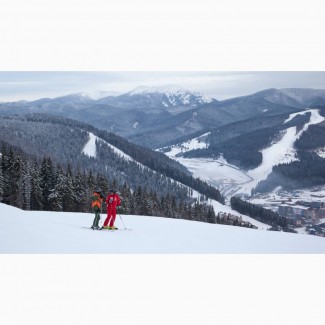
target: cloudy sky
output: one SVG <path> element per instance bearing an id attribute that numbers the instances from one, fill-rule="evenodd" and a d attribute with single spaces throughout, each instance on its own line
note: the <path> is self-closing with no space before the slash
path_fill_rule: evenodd
<path id="1" fill-rule="evenodd" d="M 151 72 L 63 72 L 19 72 L 0 72 L 0 101 L 31 100 L 46 97 L 54 97 L 73 93 L 84 92 L 92 94 L 99 91 L 109 91 L 121 93 L 129 91 L 139 86 L 154 86 L 177 85 L 190 90 L 202 92 L 215 98 L 220 100 L 253 93 L 268 88 L 292 88 L 290 87 L 325 89 L 325 72 Z"/>

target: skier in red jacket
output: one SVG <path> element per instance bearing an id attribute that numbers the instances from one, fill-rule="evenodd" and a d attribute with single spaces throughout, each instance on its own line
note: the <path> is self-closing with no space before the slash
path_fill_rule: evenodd
<path id="1" fill-rule="evenodd" d="M 109 229 L 114 230 L 118 229 L 118 228 L 114 226 L 114 224 L 116 217 L 116 207 L 120 205 L 121 204 L 121 200 L 119 196 L 116 192 L 115 190 L 111 190 L 109 194 L 106 198 L 107 210 L 107 218 L 106 218 L 104 223 L 103 226 L 104 229 Z"/>

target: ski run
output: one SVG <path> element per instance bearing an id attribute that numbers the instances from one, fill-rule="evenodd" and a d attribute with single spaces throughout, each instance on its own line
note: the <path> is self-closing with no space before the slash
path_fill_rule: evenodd
<path id="1" fill-rule="evenodd" d="M 82 227 L 90 227 L 94 218 L 94 214 L 35 211 L 25 211 L 0 203 L 0 254 L 102 254 L 106 253 L 117 254 L 283 254 L 325 253 L 325 240 L 321 237 L 253 229 L 183 220 L 135 215 L 118 215 L 115 224 L 119 229 L 123 230 L 124 226 L 132 231 L 94 231 Z M 106 216 L 102 213 L 100 224 L 101 225 Z"/>

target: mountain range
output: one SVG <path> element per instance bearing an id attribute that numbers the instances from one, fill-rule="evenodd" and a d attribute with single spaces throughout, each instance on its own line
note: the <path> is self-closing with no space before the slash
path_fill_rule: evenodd
<path id="1" fill-rule="evenodd" d="M 307 89 L 269 89 L 250 95 L 219 101 L 203 94 L 186 90 L 180 87 L 171 86 L 161 87 L 146 87 L 142 86 L 124 94 L 94 99 L 82 93 L 53 98 L 45 98 L 33 101 L 5 103 L 0 104 L 0 115 L 31 113 L 45 113 L 70 118 L 91 124 L 100 129 L 116 133 L 135 143 L 154 149 L 178 142 L 184 137 L 202 133 L 220 126 L 251 118 L 255 118 L 293 113 L 312 106 L 325 104 L 325 90 Z"/>
<path id="2" fill-rule="evenodd" d="M 124 150 L 137 161 L 178 181 L 191 175 L 184 166 L 171 161 L 164 161 L 163 154 L 155 153 L 149 149 L 167 148 L 160 151 L 168 151 L 170 147 L 204 135 L 203 147 L 188 150 L 182 154 L 185 158 L 217 158 L 221 155 L 230 163 L 244 170 L 254 169 L 261 165 L 263 157 L 261 151 L 279 141 L 290 128 L 295 128 L 297 133 L 308 124 L 313 112 L 307 108 L 318 109 L 320 114 L 324 117 L 325 97 L 325 90 L 305 89 L 267 89 L 251 95 L 220 101 L 197 92 L 191 92 L 178 86 L 154 87 L 141 86 L 127 93 L 95 99 L 83 93 L 75 94 L 54 98 L 45 98 L 29 102 L 23 101 L 0 104 L 1 139 L 12 145 L 19 146 L 35 154 L 49 154 L 48 142 L 57 147 L 55 155 L 57 160 L 67 162 L 78 157 L 87 138 L 87 132 L 102 138 L 118 148 Z M 325 183 L 325 180 L 318 176 L 324 165 L 322 155 L 316 153 L 325 151 L 324 123 L 312 125 L 298 138 L 292 136 L 292 140 L 297 148 L 295 160 L 299 160 L 301 165 L 293 167 L 297 170 L 284 182 L 299 187 Z M 127 176 L 115 167 L 114 174 L 123 175 L 124 180 L 132 181 L 132 172 Z M 81 155 L 77 162 L 85 167 L 89 162 Z M 61 141 L 69 138 L 69 134 L 74 135 L 76 141 L 65 141 L 66 145 Z M 281 183 L 278 176 L 272 178 L 273 186 Z M 281 169 L 281 180 L 289 172 Z M 312 171 L 313 178 L 305 174 L 307 170 Z M 292 178 L 302 178 L 301 182 L 293 182 Z M 192 186 L 188 180 L 187 185 Z M 293 163 L 288 168 L 292 169 Z"/>

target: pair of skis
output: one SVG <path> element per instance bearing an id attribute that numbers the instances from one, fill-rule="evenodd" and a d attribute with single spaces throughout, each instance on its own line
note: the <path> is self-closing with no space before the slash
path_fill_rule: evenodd
<path id="1" fill-rule="evenodd" d="M 97 230 L 112 231 L 110 232 L 119 231 L 130 231 L 133 229 L 128 228 L 116 229 L 112 229 L 100 228 L 96 229 L 91 227 L 81 227 L 84 229 Z"/>
<path id="2" fill-rule="evenodd" d="M 95 230 L 107 230 L 111 231 L 122 230 L 129 231 L 133 229 L 126 228 L 126 227 L 120 214 L 118 214 L 124 227 L 124 229 L 109 229 L 101 227 L 102 228 L 95 229 L 91 227 L 90 228 L 86 227 L 83 227 L 83 228 Z"/>

